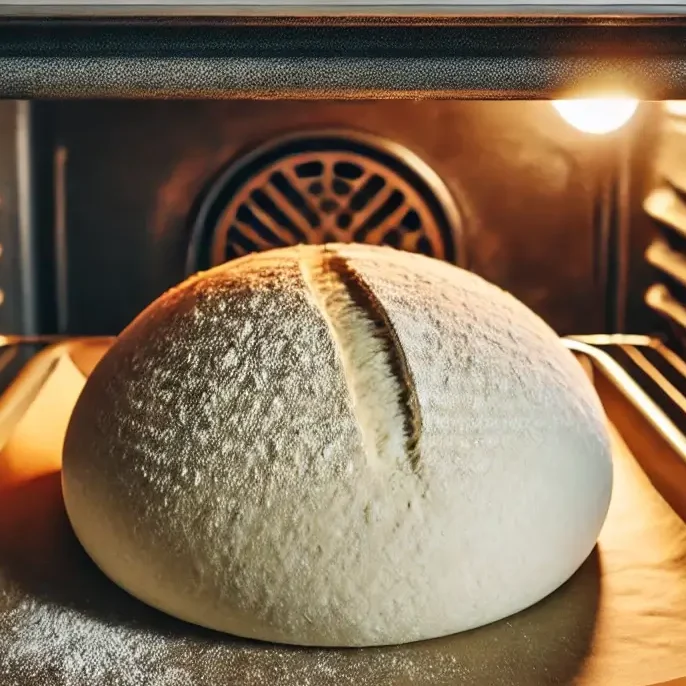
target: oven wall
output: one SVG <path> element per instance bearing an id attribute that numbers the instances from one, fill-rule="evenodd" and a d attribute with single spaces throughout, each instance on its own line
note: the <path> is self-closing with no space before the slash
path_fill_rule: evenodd
<path id="1" fill-rule="evenodd" d="M 238 157 L 271 138 L 293 132 L 326 128 L 367 132 L 407 148 L 433 169 L 446 185 L 457 208 L 462 248 L 454 260 L 511 292 L 547 320 L 561 334 L 607 331 L 618 323 L 613 309 L 629 310 L 628 327 L 642 327 L 642 295 L 629 274 L 625 291 L 615 289 L 616 272 L 630 268 L 631 256 L 640 256 L 649 222 L 644 221 L 637 186 L 643 183 L 654 116 L 645 112 L 617 134 L 602 138 L 579 133 L 564 122 L 548 102 L 406 101 L 348 102 L 101 102 L 34 103 L 34 134 L 37 153 L 34 194 L 42 330 L 77 334 L 117 334 L 146 304 L 186 276 L 190 241 L 202 201 L 223 169 Z M 632 232 L 618 250 L 617 232 Z"/>
<path id="2" fill-rule="evenodd" d="M 674 343 L 683 351 L 686 347 L 686 101 L 672 101 L 661 104 L 664 115 L 660 120 L 659 133 L 654 151 L 653 172 L 650 182 L 644 192 L 643 208 L 646 216 L 651 218 L 655 230 L 645 254 L 649 270 L 649 284 L 646 299 L 651 309 L 671 333 Z"/>

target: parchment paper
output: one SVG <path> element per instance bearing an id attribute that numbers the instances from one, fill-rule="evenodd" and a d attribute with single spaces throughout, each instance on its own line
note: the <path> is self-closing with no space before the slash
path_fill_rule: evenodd
<path id="1" fill-rule="evenodd" d="M 556 593 L 534 607 L 507 620 L 465 634 L 407 646 L 362 650 L 317 650 L 280 647 L 239 640 L 190 626 L 151 610 L 114 586 L 93 566 L 72 535 L 61 501 L 59 466 L 62 439 L 70 411 L 83 384 L 84 376 L 65 354 L 0 456 L 0 683 L 4 686 L 296 686 L 346 686 L 456 684 L 502 685 L 577 684 L 583 686 L 644 686 L 686 677 L 686 526 L 657 494 L 614 429 L 615 486 L 611 510 L 597 548 L 578 573 Z"/>

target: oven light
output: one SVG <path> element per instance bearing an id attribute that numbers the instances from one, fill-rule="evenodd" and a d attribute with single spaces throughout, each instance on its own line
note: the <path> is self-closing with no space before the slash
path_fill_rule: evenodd
<path id="1" fill-rule="evenodd" d="M 565 121 L 580 131 L 591 134 L 606 134 L 618 130 L 630 120 L 638 108 L 639 101 L 631 98 L 588 98 L 586 99 L 558 100 L 553 102 L 554 107 Z"/>
<path id="2" fill-rule="evenodd" d="M 686 118 L 686 100 L 677 100 L 673 101 L 667 101 L 665 104 L 666 111 L 672 116 L 682 118 Z"/>

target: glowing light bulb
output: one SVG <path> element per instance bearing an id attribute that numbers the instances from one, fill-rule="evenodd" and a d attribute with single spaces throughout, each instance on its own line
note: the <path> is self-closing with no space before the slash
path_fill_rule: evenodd
<path id="1" fill-rule="evenodd" d="M 675 117 L 686 118 L 686 100 L 681 100 L 677 101 L 668 101 L 665 103 L 665 107 L 668 113 Z"/>
<path id="2" fill-rule="evenodd" d="M 616 131 L 626 124 L 634 115 L 640 102 L 632 98 L 617 98 L 585 98 L 554 101 L 553 105 L 564 120 L 578 130 L 586 133 L 600 135 Z"/>

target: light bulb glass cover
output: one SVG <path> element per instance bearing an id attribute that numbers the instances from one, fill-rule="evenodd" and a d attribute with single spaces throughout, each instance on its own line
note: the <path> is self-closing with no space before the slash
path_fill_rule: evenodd
<path id="1" fill-rule="evenodd" d="M 610 133 L 619 129 L 627 123 L 634 115 L 640 102 L 635 98 L 618 97 L 616 98 L 584 98 L 554 101 L 553 105 L 564 120 L 573 127 L 585 133 L 600 135 Z"/>
<path id="2" fill-rule="evenodd" d="M 686 118 L 686 100 L 678 100 L 674 101 L 666 101 L 665 106 L 666 110 L 670 115 L 681 118 Z"/>

